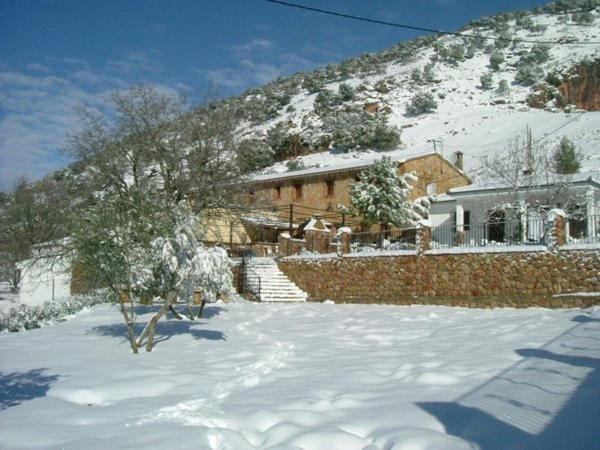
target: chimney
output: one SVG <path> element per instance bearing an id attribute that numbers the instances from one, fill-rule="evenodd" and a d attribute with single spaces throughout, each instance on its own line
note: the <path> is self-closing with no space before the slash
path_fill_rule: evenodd
<path id="1" fill-rule="evenodd" d="M 462 151 L 456 151 L 454 154 L 455 158 L 455 162 L 454 163 L 457 168 L 461 170 L 463 170 L 463 155 L 464 155 Z"/>

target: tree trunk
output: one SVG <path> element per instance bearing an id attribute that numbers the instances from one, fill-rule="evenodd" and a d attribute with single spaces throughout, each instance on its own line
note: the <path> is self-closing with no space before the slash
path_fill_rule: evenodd
<path id="1" fill-rule="evenodd" d="M 134 323 L 127 311 L 125 306 L 122 302 L 120 305 L 121 312 L 124 317 L 125 322 L 127 327 L 128 339 L 130 343 L 133 353 L 137 354 L 139 347 L 136 341 Z"/>
<path id="2" fill-rule="evenodd" d="M 137 342 L 137 346 L 140 347 L 142 346 L 145 338 L 147 338 L 146 345 L 146 351 L 150 352 L 152 350 L 154 342 L 154 337 L 156 326 L 161 317 L 167 312 L 176 299 L 175 293 L 169 293 L 162 308 L 159 311 L 148 323 L 139 338 Z"/>
<path id="3" fill-rule="evenodd" d="M 205 306 L 206 302 L 203 298 L 202 301 L 202 302 L 199 310 L 197 316 L 197 318 L 201 318 L 202 316 L 203 310 Z"/>
<path id="4" fill-rule="evenodd" d="M 179 320 L 183 320 L 184 318 L 180 313 L 176 311 L 172 303 L 169 307 L 169 311 L 173 314 L 175 318 Z"/>

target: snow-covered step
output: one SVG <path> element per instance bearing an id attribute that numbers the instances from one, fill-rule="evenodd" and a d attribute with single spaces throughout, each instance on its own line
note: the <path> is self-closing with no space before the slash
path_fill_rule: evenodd
<path id="1" fill-rule="evenodd" d="M 248 261 L 248 270 L 246 272 L 245 281 L 246 285 L 251 287 L 257 291 L 260 285 L 260 301 L 269 302 L 304 302 L 307 298 L 307 294 L 291 281 L 284 273 L 280 271 L 274 259 L 261 257 L 262 258 L 253 258 Z"/>

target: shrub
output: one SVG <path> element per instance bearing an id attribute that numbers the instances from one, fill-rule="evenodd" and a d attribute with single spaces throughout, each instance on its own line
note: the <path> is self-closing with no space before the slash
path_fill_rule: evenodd
<path id="1" fill-rule="evenodd" d="M 594 16 L 592 12 L 590 11 L 583 11 L 579 12 L 576 12 L 571 15 L 571 19 L 576 23 L 580 25 L 588 25 L 593 23 L 594 21 Z"/>
<path id="2" fill-rule="evenodd" d="M 465 59 L 465 48 L 464 44 L 460 43 L 450 45 L 449 49 L 449 54 L 448 59 L 452 64 L 456 65 Z"/>
<path id="3" fill-rule="evenodd" d="M 532 85 L 536 83 L 543 78 L 544 74 L 541 68 L 537 66 L 533 65 L 524 65 L 519 68 L 515 76 L 515 82 L 525 85 Z"/>
<path id="4" fill-rule="evenodd" d="M 294 159 L 286 162 L 286 167 L 288 171 L 293 171 L 305 169 L 306 167 L 302 161 L 300 160 Z"/>
<path id="5" fill-rule="evenodd" d="M 406 113 L 411 116 L 423 114 L 432 112 L 437 109 L 437 103 L 433 97 L 430 93 L 418 93 L 412 98 L 406 108 Z"/>
<path id="6" fill-rule="evenodd" d="M 498 88 L 497 86 L 496 92 L 498 95 L 503 96 L 508 95 L 509 91 L 510 93 L 510 88 L 507 81 L 503 79 L 499 83 Z"/>
<path id="7" fill-rule="evenodd" d="M 531 30 L 535 25 L 531 17 L 525 13 L 526 14 L 519 14 L 519 15 L 516 20 L 516 26 L 522 29 Z"/>
<path id="8" fill-rule="evenodd" d="M 484 90 L 489 90 L 493 88 L 493 78 L 492 74 L 488 72 L 480 77 L 480 79 L 481 85 Z"/>
<path id="9" fill-rule="evenodd" d="M 418 68 L 414 68 L 411 72 L 410 76 L 412 81 L 419 82 L 423 81 L 422 80 L 422 73 L 420 69 Z"/>
<path id="10" fill-rule="evenodd" d="M 354 98 L 354 92 L 353 88 L 349 85 L 345 83 L 341 83 L 338 88 L 338 94 L 341 101 L 345 102 L 352 101 Z"/>
<path id="11" fill-rule="evenodd" d="M 550 57 L 549 53 L 550 47 L 548 44 L 535 44 L 530 51 L 528 58 L 529 58 L 531 62 L 539 64 L 546 62 Z"/>
<path id="12" fill-rule="evenodd" d="M 434 67 L 434 63 L 430 62 L 424 66 L 423 73 L 423 79 L 427 82 L 431 82 L 435 81 Z"/>
<path id="13" fill-rule="evenodd" d="M 502 31 L 497 38 L 494 43 L 495 48 L 506 48 L 510 46 L 512 42 L 513 36 L 509 31 Z"/>
<path id="14" fill-rule="evenodd" d="M 270 166 L 274 161 L 274 151 L 266 142 L 255 139 L 248 139 L 243 141 L 238 145 L 237 154 L 237 160 L 240 170 L 245 173 L 255 171 Z"/>
<path id="15" fill-rule="evenodd" d="M 400 143 L 400 132 L 396 127 L 388 125 L 384 116 L 371 114 L 363 110 L 354 109 L 347 111 L 341 111 L 336 114 L 326 118 L 323 123 L 323 130 L 331 136 L 333 144 L 336 148 L 348 150 L 360 150 L 369 149 L 388 150 L 396 148 Z"/>
<path id="16" fill-rule="evenodd" d="M 502 51 L 498 50 L 495 50 L 491 53 L 490 58 L 490 67 L 495 71 L 499 70 L 500 66 L 504 61 L 504 55 Z"/>
<path id="17" fill-rule="evenodd" d="M 52 302 L 50 301 L 38 306 L 32 306 L 24 304 L 16 304 L 5 311 L 0 313 L 0 332 L 16 332 L 43 327 L 67 320 L 73 315 L 87 307 L 109 302 L 113 300 L 108 290 L 99 290 L 83 295 L 76 295 L 68 297 L 62 300 Z"/>
<path id="18" fill-rule="evenodd" d="M 315 93 L 321 91 L 324 87 L 324 82 L 323 78 L 319 72 L 315 72 L 306 75 L 301 86 L 305 89 L 310 93 Z"/>

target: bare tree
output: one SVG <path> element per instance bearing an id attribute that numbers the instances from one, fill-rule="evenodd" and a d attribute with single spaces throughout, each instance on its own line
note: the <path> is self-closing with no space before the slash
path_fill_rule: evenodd
<path id="1" fill-rule="evenodd" d="M 14 291 L 19 288 L 20 274 L 17 263 L 33 257 L 32 250 L 34 246 L 51 242 L 67 236 L 70 220 L 71 192 L 60 172 L 33 183 L 29 183 L 23 178 L 18 180 L 10 192 L 4 195 L 0 204 L 0 251 L 3 277 L 9 281 Z"/>
<path id="2" fill-rule="evenodd" d="M 481 161 L 481 175 L 489 183 L 502 188 L 509 193 L 503 195 L 502 203 L 516 210 L 524 208 L 540 212 L 544 212 L 558 205 L 565 209 L 572 200 L 572 193 L 569 185 L 570 177 L 564 174 L 559 174 L 555 170 L 552 154 L 545 145 L 533 141 L 529 128 L 524 136 L 517 136 L 509 140 L 503 150 L 484 156 Z"/>

